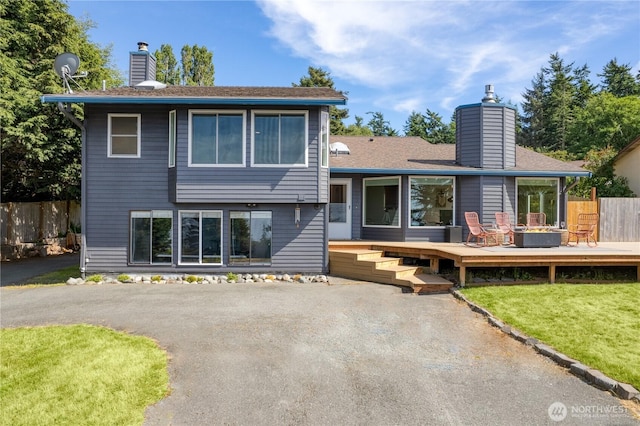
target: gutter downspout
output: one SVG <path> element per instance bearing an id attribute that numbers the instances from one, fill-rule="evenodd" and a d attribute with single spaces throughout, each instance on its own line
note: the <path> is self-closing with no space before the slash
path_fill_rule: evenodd
<path id="1" fill-rule="evenodd" d="M 61 101 L 57 103 L 58 108 L 63 114 L 68 119 L 78 127 L 81 131 L 81 218 L 82 226 L 85 227 L 87 223 L 86 218 L 86 178 L 85 174 L 86 166 L 86 129 L 84 125 L 77 117 L 73 115 L 69 104 L 64 105 Z M 86 227 L 85 231 L 81 233 L 80 262 L 80 272 L 83 279 L 86 277 L 86 265 L 87 261 L 86 254 Z"/>

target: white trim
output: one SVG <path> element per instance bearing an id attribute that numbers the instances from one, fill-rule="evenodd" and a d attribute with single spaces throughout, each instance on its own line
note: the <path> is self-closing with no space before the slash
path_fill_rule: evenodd
<path id="1" fill-rule="evenodd" d="M 214 110 L 202 109 L 190 109 L 188 113 L 188 167 L 200 168 L 203 167 L 207 168 L 242 167 L 246 167 L 246 137 L 247 129 L 246 110 L 223 110 L 218 109 Z M 193 164 L 192 159 L 192 119 L 193 115 L 242 115 L 242 162 L 234 164 L 220 164 L 216 163 L 206 164 Z M 218 146 L 216 143 L 216 150 Z"/>
<path id="2" fill-rule="evenodd" d="M 560 191 L 560 178 L 548 177 L 516 177 L 515 182 L 515 204 L 514 208 L 515 214 L 515 219 L 516 223 L 519 216 L 518 206 L 519 202 L 519 191 L 520 181 L 532 181 L 536 180 L 555 181 L 556 183 L 556 221 L 560 221 L 560 200 L 561 196 Z M 547 218 L 548 221 L 552 218 Z"/>
<path id="3" fill-rule="evenodd" d="M 141 113 L 108 113 L 107 145 L 107 154 L 108 158 L 141 158 Z M 129 137 L 136 136 L 137 140 L 136 154 L 112 154 L 112 117 L 135 117 L 137 122 L 137 134 L 135 135 L 132 134 L 128 135 L 116 135 L 119 136 L 127 136 Z"/>
<path id="4" fill-rule="evenodd" d="M 223 240 L 224 234 L 224 214 L 222 210 L 178 210 L 178 256 L 177 261 L 178 265 L 192 265 L 215 266 L 222 266 L 224 263 L 224 244 Z M 220 216 L 220 263 L 206 263 L 202 262 L 203 253 L 202 252 L 202 213 L 218 213 Z M 198 213 L 199 231 L 199 242 L 198 240 L 199 248 L 199 256 L 197 262 L 182 262 L 182 226 L 181 215 L 184 213 Z"/>
<path id="5" fill-rule="evenodd" d="M 401 204 L 402 196 L 402 181 L 401 176 L 385 176 L 381 177 L 362 178 L 362 199 L 363 203 L 362 208 L 362 227 L 375 228 L 389 228 L 398 229 L 402 227 L 402 208 Z M 398 207 L 397 214 L 398 221 L 398 225 L 370 225 L 366 224 L 366 181 L 383 180 L 389 180 L 391 179 L 396 179 L 398 184 L 398 198 L 397 203 Z"/>
<path id="6" fill-rule="evenodd" d="M 177 114 L 175 109 L 170 111 L 169 112 L 168 139 L 169 150 L 168 155 L 168 168 L 174 168 L 176 164 L 177 148 Z"/>
<path id="7" fill-rule="evenodd" d="M 319 160 L 321 168 L 329 168 L 330 152 L 330 123 L 331 119 L 329 111 L 322 111 L 321 109 L 319 116 L 319 155 L 320 159 Z M 326 138 L 327 136 L 326 146 L 323 146 L 323 127 L 326 126 Z M 326 115 L 326 121 L 322 119 Z M 323 162 L 326 158 L 326 164 L 323 164 Z"/>
<path id="8" fill-rule="evenodd" d="M 409 175 L 408 178 L 408 188 L 407 186 L 408 194 L 407 201 L 408 205 L 407 212 L 407 224 L 409 229 L 444 229 L 448 224 L 442 225 L 412 225 L 411 211 L 412 191 L 412 187 L 411 185 L 412 179 L 450 179 L 452 182 L 453 199 L 452 206 L 452 226 L 455 226 L 456 203 L 455 195 L 456 193 L 456 176 L 443 176 L 431 175 L 427 176 Z"/>
<path id="9" fill-rule="evenodd" d="M 252 133 L 251 138 L 251 167 L 270 168 L 308 168 L 309 146 L 309 110 L 251 110 L 251 129 Z M 276 115 L 302 115 L 305 119 L 305 127 L 304 125 L 305 133 L 304 138 L 305 158 L 304 163 L 284 164 L 286 163 L 272 164 L 255 163 L 255 140 L 254 136 L 255 132 L 255 117 L 262 115 Z"/>
<path id="10" fill-rule="evenodd" d="M 131 210 L 129 216 L 129 243 L 128 264 L 133 265 L 138 265 L 165 266 L 168 264 L 173 264 L 174 254 L 173 239 L 174 219 L 172 210 Z M 171 219 L 171 228 L 169 233 L 170 237 L 171 257 L 171 261 L 167 263 L 153 263 L 153 235 L 152 231 L 154 218 L 167 218 Z M 133 248 L 134 239 L 132 234 L 133 228 L 133 218 L 150 218 L 149 246 L 150 248 L 148 262 L 135 262 L 133 259 Z"/>

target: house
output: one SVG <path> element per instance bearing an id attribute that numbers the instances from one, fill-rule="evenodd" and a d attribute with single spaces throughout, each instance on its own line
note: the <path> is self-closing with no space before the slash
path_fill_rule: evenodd
<path id="1" fill-rule="evenodd" d="M 60 110 L 83 130 L 82 209 L 83 239 L 80 270 L 84 273 L 133 271 L 159 273 L 288 272 L 319 273 L 328 270 L 328 244 L 330 239 L 352 239 L 445 241 L 452 227 L 463 225 L 463 211 L 478 211 L 482 221 L 491 222 L 495 211 L 509 211 L 521 222 L 527 211 L 545 211 L 551 224 L 565 218 L 566 177 L 589 176 L 586 171 L 515 145 L 515 110 L 509 106 L 495 103 L 489 93 L 481 103 L 459 107 L 456 111 L 457 137 L 456 145 L 435 145 L 418 138 L 336 137 L 329 141 L 329 106 L 347 104 L 343 93 L 327 88 L 281 87 L 204 87 L 166 86 L 155 81 L 155 59 L 143 43 L 130 56 L 130 86 L 98 91 L 43 95 L 42 102 L 58 104 Z M 74 102 L 84 106 L 84 122 L 80 122 L 67 107 Z"/>
<path id="2" fill-rule="evenodd" d="M 590 173 L 575 165 L 556 160 L 515 144 L 515 111 L 513 107 L 494 102 L 490 84 L 485 97 L 480 103 L 460 106 L 455 110 L 456 128 L 456 144 L 432 144 L 418 137 L 356 137 L 332 136 L 330 198 L 329 233 L 330 239 L 354 239 L 400 241 L 453 241 L 453 234 L 460 240 L 468 231 L 464 218 L 464 211 L 477 211 L 482 223 L 495 222 L 495 212 L 509 212 L 514 223 L 525 223 L 528 212 L 545 212 L 548 224 L 559 225 L 566 220 L 567 177 L 587 177 Z"/>
<path id="3" fill-rule="evenodd" d="M 346 104 L 346 97 L 334 89 L 295 87 L 203 87 L 165 86 L 155 81 L 155 59 L 142 43 L 130 56 L 130 86 L 98 91 L 44 95 L 42 102 L 57 103 L 63 112 L 83 128 L 82 209 L 83 241 L 81 263 L 82 272 L 124 272 L 128 270 L 159 273 L 243 271 L 278 271 L 317 272 L 326 271 L 328 262 L 328 236 L 326 230 L 329 181 L 329 106 Z M 81 124 L 65 106 L 73 103 L 84 104 L 84 120 Z"/>
<path id="4" fill-rule="evenodd" d="M 631 190 L 638 196 L 640 196 L 640 169 L 638 166 L 640 163 L 640 136 L 639 136 L 620 151 L 613 160 L 614 172 L 617 176 L 624 177 L 628 180 L 628 184 Z"/>

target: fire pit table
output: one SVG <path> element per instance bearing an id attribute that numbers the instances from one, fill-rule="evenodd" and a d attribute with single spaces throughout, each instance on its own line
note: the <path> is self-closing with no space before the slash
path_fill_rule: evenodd
<path id="1" fill-rule="evenodd" d="M 541 230 L 532 230 L 514 231 L 514 245 L 521 248 L 542 248 L 559 247 L 561 244 L 562 236 L 561 232 L 545 229 Z"/>

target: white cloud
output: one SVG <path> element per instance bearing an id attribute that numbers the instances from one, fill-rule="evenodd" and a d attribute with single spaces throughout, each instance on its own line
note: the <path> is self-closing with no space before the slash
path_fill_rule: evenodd
<path id="1" fill-rule="evenodd" d="M 515 102 L 520 101 L 520 94 L 542 66 L 546 66 L 551 53 L 559 52 L 561 56 L 586 48 L 596 40 L 611 36 L 622 25 L 627 27 L 634 22 L 637 28 L 638 12 L 634 2 L 548 2 L 526 1 L 508 2 L 462 1 L 378 1 L 258 0 L 261 10 L 272 22 L 271 35 L 297 56 L 329 70 L 334 77 L 381 92 L 375 103 L 396 111 L 423 110 L 425 105 L 438 105 L 443 108 L 455 107 L 468 91 L 475 97 L 464 99 L 464 103 L 479 101 L 483 94 L 484 84 L 493 83 L 500 95 Z"/>

